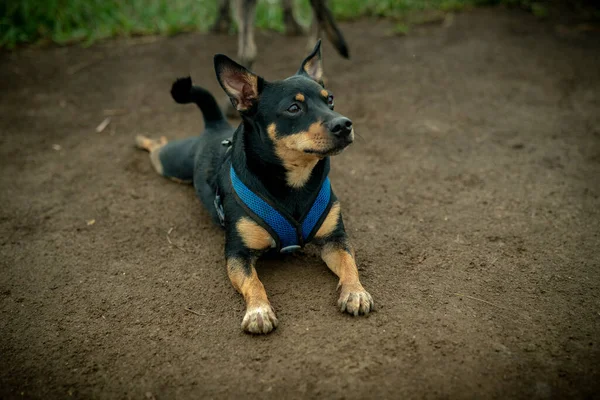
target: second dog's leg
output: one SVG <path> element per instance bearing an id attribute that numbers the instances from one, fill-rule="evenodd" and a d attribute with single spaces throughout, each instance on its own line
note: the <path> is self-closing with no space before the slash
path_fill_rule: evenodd
<path id="1" fill-rule="evenodd" d="M 321 28 L 316 13 L 316 11 L 313 7 L 312 12 L 312 17 L 306 49 L 308 52 L 312 51 L 315 45 L 321 34 Z"/>
<path id="2" fill-rule="evenodd" d="M 216 20 L 210 30 L 215 33 L 227 33 L 231 25 L 230 4 L 230 0 L 219 0 L 219 4 L 218 15 Z"/>
<path id="3" fill-rule="evenodd" d="M 257 54 L 257 50 L 254 37 L 254 30 L 256 11 L 256 6 L 257 0 L 236 0 L 235 7 L 235 14 L 238 24 L 238 59 L 241 65 L 251 70 Z M 226 97 L 224 109 L 226 116 L 230 118 L 238 118 L 240 113 L 231 105 L 229 98 Z"/>
<path id="4" fill-rule="evenodd" d="M 293 10 L 293 0 L 282 0 L 283 16 L 284 23 L 285 27 L 285 34 L 289 36 L 301 36 L 304 32 L 303 28 L 300 26 L 294 17 Z"/>
<path id="5" fill-rule="evenodd" d="M 239 33 L 238 34 L 238 59 L 243 66 L 251 70 L 256 57 L 257 52 L 254 35 L 254 30 L 256 11 L 256 6 L 257 0 L 236 0 L 236 14 L 238 22 Z"/>
<path id="6" fill-rule="evenodd" d="M 317 41 L 320 37 L 323 31 L 318 19 L 316 15 L 316 12 L 313 8 L 311 24 L 309 30 L 308 40 L 306 46 L 308 52 L 312 51 Z M 322 76 L 322 80 L 326 86 L 328 82 L 327 76 Z"/>

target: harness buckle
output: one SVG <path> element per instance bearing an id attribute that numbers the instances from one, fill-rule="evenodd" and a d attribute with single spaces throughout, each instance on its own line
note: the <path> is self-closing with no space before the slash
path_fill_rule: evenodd
<path id="1" fill-rule="evenodd" d="M 215 198 L 213 202 L 219 221 L 221 226 L 225 227 L 225 215 L 218 187 L 215 194 Z M 221 141 L 221 145 L 227 147 L 226 154 L 231 149 L 232 145 L 232 140 L 226 139 Z"/>
<path id="2" fill-rule="evenodd" d="M 225 216 L 223 206 L 221 200 L 221 198 L 217 191 L 215 198 L 213 203 L 219 219 L 221 226 L 225 227 Z"/>
<path id="3" fill-rule="evenodd" d="M 287 246 L 280 249 L 280 253 L 286 254 L 288 253 L 292 253 L 302 248 L 298 245 L 289 245 L 291 246 Z"/>

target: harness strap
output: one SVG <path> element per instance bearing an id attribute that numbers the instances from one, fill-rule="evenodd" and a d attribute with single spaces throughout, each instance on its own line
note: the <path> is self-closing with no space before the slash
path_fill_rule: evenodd
<path id="1" fill-rule="evenodd" d="M 213 203 L 221 226 L 225 227 L 225 216 L 221 198 L 218 186 L 217 186 Z M 232 141 L 230 139 L 226 139 L 221 142 L 222 146 L 226 147 L 225 154 L 227 154 L 231 149 L 232 145 Z"/>
<path id="2" fill-rule="evenodd" d="M 232 165 L 230 171 L 231 182 L 238 202 L 249 211 L 254 220 L 269 231 L 275 239 L 280 252 L 292 252 L 302 247 L 311 240 L 323 221 L 331 206 L 331 187 L 329 178 L 325 177 L 321 187 L 310 209 L 301 221 L 297 221 L 281 212 L 251 190 L 240 180 Z"/>

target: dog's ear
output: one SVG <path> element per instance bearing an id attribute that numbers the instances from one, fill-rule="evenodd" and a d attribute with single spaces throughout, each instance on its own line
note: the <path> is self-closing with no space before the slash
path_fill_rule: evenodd
<path id="1" fill-rule="evenodd" d="M 323 73 L 323 69 L 321 51 L 321 39 L 319 39 L 310 55 L 303 61 L 300 69 L 297 74 L 300 75 L 304 75 L 312 79 L 317 82 L 323 86 L 323 80 L 322 82 Z"/>
<path id="2" fill-rule="evenodd" d="M 235 62 L 225 55 L 217 54 L 214 58 L 214 65 L 217 78 L 221 86 L 230 98 L 234 107 L 241 112 L 251 109 L 258 100 L 263 84 L 263 79 Z"/>

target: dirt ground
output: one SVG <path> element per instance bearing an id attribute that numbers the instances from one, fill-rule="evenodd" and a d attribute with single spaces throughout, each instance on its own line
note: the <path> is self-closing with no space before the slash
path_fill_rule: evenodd
<path id="1" fill-rule="evenodd" d="M 236 54 L 236 37 L 198 34 L 108 42 L 85 49 L 73 47 L 30 50 L 1 54 L 0 143 L 0 316 L 0 398 L 188 399 L 211 398 L 447 398 L 600 399 L 600 42 L 598 34 L 567 32 L 525 14 L 485 10 L 457 15 L 449 26 L 425 26 L 406 37 L 389 36 L 390 22 L 364 20 L 342 25 L 353 55 L 351 62 L 339 58 L 328 43 L 324 48 L 325 70 L 339 111 L 352 118 L 357 131 L 364 139 L 333 160 L 331 177 L 356 249 L 363 284 L 374 297 L 377 311 L 362 319 L 340 314 L 335 305 L 337 281 L 312 248 L 286 258 L 261 261 L 258 271 L 279 317 L 280 327 L 270 336 L 254 337 L 241 332 L 244 303 L 227 278 L 223 256 L 223 236 L 198 203 L 191 188 L 168 181 L 153 172 L 147 155 L 132 146 L 137 132 L 179 138 L 201 132 L 202 122 L 196 107 L 176 105 L 168 96 L 173 78 L 188 74 L 222 98 L 212 67 L 213 53 Z M 254 69 L 268 79 L 282 78 L 295 72 L 305 54 L 305 39 L 263 32 L 258 35 L 259 59 Z M 107 113 L 114 114 L 103 133 L 94 131 Z"/>

